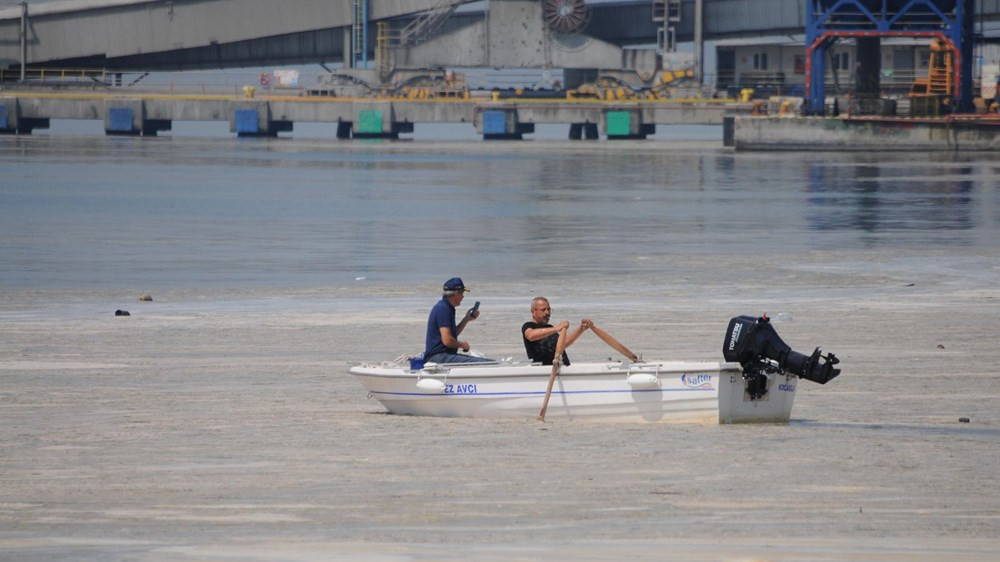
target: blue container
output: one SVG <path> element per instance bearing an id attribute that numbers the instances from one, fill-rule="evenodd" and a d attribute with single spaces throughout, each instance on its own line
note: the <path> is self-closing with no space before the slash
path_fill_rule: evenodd
<path id="1" fill-rule="evenodd" d="M 483 112 L 483 134 L 488 135 L 503 135 L 508 134 L 506 122 L 506 112 L 499 110 L 487 110 Z"/>
<path id="2" fill-rule="evenodd" d="M 8 130 L 8 112 L 6 104 L 0 103 L 0 130 Z"/>
<path id="3" fill-rule="evenodd" d="M 410 369 L 414 371 L 423 369 L 424 365 L 424 357 L 422 353 L 418 355 L 410 358 L 409 357 Z"/>
<path id="4" fill-rule="evenodd" d="M 115 132 L 124 132 L 128 133 L 133 131 L 133 109 L 129 107 L 111 107 L 108 111 L 108 131 Z"/>
<path id="5" fill-rule="evenodd" d="M 237 109 L 235 113 L 235 125 L 236 133 L 259 133 L 259 122 L 258 111 L 255 109 Z"/>

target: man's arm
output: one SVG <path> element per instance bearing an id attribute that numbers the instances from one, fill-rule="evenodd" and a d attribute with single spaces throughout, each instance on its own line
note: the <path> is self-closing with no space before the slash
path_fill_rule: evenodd
<path id="1" fill-rule="evenodd" d="M 443 326 L 439 328 L 441 336 L 442 342 L 447 348 L 457 348 L 467 352 L 469 351 L 470 347 L 468 342 L 464 342 L 452 337 L 450 329 L 448 326 Z"/>
<path id="2" fill-rule="evenodd" d="M 478 318 L 480 312 L 474 312 L 470 309 L 465 315 L 460 323 L 456 327 L 456 334 L 460 335 L 468 323 L 469 322 Z"/>
<path id="3" fill-rule="evenodd" d="M 557 333 L 562 329 L 568 329 L 569 325 L 569 321 L 562 321 L 558 325 L 545 328 L 530 328 L 524 331 L 524 338 L 531 342 L 536 342 Z"/>
<path id="4" fill-rule="evenodd" d="M 591 319 L 583 319 L 578 327 L 572 333 L 568 334 L 564 347 L 567 348 L 575 342 L 583 332 L 590 328 L 592 324 Z M 567 326 L 568 328 L 568 321 Z"/>
<path id="5" fill-rule="evenodd" d="M 562 321 L 558 325 L 546 328 L 536 328 L 525 330 L 524 335 L 527 340 L 533 342 L 546 338 L 553 334 L 557 334 L 560 329 L 569 329 L 569 321 Z M 564 347 L 568 348 L 575 341 L 593 324 L 589 319 L 583 319 L 578 327 L 571 333 L 567 333 L 567 338 Z"/>

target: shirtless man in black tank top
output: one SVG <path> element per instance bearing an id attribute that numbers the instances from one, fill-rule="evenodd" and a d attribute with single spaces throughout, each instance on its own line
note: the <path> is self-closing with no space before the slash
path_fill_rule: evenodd
<path id="1" fill-rule="evenodd" d="M 559 331 L 563 329 L 567 330 L 565 348 L 569 347 L 583 332 L 590 328 L 592 322 L 588 319 L 583 319 L 578 327 L 574 331 L 569 332 L 569 321 L 563 321 L 555 326 L 550 325 L 551 309 L 549 302 L 545 297 L 536 297 L 532 302 L 531 310 L 532 320 L 523 324 L 521 330 L 526 351 L 529 358 L 534 362 L 539 362 L 545 365 L 552 365 Z M 562 358 L 563 365 L 570 365 L 568 355 L 564 352 Z"/>

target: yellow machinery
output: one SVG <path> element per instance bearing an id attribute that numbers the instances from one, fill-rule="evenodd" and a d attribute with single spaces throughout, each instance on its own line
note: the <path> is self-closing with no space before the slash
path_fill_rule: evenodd
<path id="1" fill-rule="evenodd" d="M 683 70 L 666 70 L 661 72 L 660 79 L 647 93 L 647 98 L 652 100 L 665 99 L 671 99 L 675 97 L 675 92 L 678 87 L 683 87 L 690 84 L 695 77 L 693 69 L 687 69 Z"/>
<path id="2" fill-rule="evenodd" d="M 393 97 L 411 100 L 433 100 L 437 101 L 446 99 L 459 100 L 467 100 L 471 98 L 469 90 L 465 84 L 464 77 L 449 70 L 442 76 L 423 76 L 410 80 L 397 88 Z"/>
<path id="3" fill-rule="evenodd" d="M 599 79 L 595 82 L 582 85 L 577 88 L 566 91 L 566 99 L 570 100 L 591 99 L 610 101 L 619 101 L 640 99 L 638 93 L 624 82 L 616 78 L 608 77 L 604 77 Z"/>
<path id="4" fill-rule="evenodd" d="M 397 90 L 396 98 L 412 100 L 442 100 L 446 99 L 465 100 L 471 99 L 468 88 L 458 88 L 446 86 L 403 86 Z"/>
<path id="5" fill-rule="evenodd" d="M 694 70 L 665 70 L 660 73 L 660 78 L 655 85 L 650 88 L 637 90 L 625 82 L 614 77 L 603 77 L 594 82 L 582 85 L 578 88 L 565 91 L 567 100 L 592 99 L 608 101 L 651 100 L 661 100 L 670 99 L 674 97 L 670 89 L 694 78 Z"/>
<path id="6" fill-rule="evenodd" d="M 694 79 L 694 72 L 691 68 L 685 70 L 666 70 L 661 73 L 661 78 L 660 85 L 664 86 L 686 80 Z"/>
<path id="7" fill-rule="evenodd" d="M 952 103 L 954 93 L 954 53 L 942 39 L 934 39 L 931 44 L 927 78 L 916 78 L 910 88 L 911 116 L 938 116 L 948 111 Z"/>

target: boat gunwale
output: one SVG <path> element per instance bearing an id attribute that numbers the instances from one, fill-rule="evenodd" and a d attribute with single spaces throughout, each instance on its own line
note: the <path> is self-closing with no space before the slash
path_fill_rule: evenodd
<path id="1" fill-rule="evenodd" d="M 484 364 L 451 364 L 448 368 L 439 370 L 435 369 L 411 370 L 405 366 L 397 364 L 380 364 L 362 363 L 349 367 L 348 372 L 354 376 L 395 379 L 428 378 L 457 378 L 480 379 L 503 378 L 543 378 L 550 375 L 550 367 L 539 363 L 509 364 L 496 363 Z M 736 373 L 742 371 L 738 363 L 705 361 L 707 362 L 665 362 L 619 363 L 599 362 L 579 363 L 561 368 L 558 377 L 602 377 L 610 375 L 625 376 L 638 373 L 675 374 L 683 374 L 691 372 Z M 477 368 L 499 369 L 497 372 L 470 372 L 466 369 Z M 367 372 L 359 372 L 358 369 L 371 370 Z M 455 372 L 455 367 L 465 372 Z M 598 371 L 594 366 L 605 370 Z M 591 370 L 583 370 L 589 366 Z"/>

